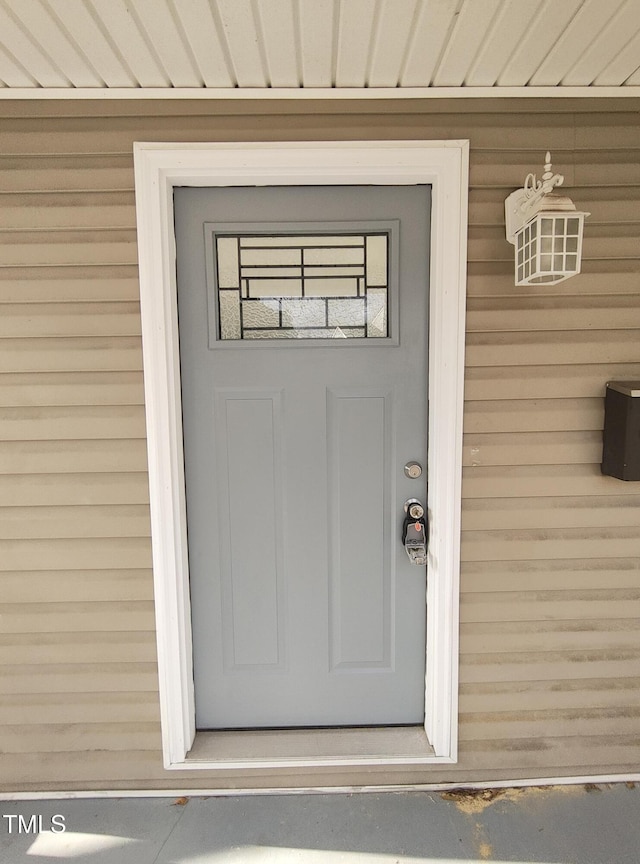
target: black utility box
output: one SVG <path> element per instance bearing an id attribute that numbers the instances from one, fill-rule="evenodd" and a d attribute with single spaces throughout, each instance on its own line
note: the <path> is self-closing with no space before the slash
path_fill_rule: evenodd
<path id="1" fill-rule="evenodd" d="M 606 386 L 602 473 L 627 481 L 640 481 L 640 381 L 610 381 Z"/>

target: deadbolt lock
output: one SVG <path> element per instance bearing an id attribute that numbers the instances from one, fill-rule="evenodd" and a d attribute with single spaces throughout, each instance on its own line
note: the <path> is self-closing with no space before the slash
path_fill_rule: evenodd
<path id="1" fill-rule="evenodd" d="M 412 461 L 406 464 L 404 468 L 404 472 L 407 477 L 411 479 L 418 479 L 422 474 L 422 466 L 418 462 Z"/>

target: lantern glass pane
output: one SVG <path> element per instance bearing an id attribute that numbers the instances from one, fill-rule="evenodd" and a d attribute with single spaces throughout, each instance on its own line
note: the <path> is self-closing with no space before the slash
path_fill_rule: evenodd
<path id="1" fill-rule="evenodd" d="M 518 278 L 517 285 L 555 284 L 579 272 L 580 268 L 581 233 L 583 221 L 583 214 L 571 215 L 539 212 L 527 226 L 523 226 L 518 237 L 517 247 L 521 254 L 516 253 L 515 261 Z"/>

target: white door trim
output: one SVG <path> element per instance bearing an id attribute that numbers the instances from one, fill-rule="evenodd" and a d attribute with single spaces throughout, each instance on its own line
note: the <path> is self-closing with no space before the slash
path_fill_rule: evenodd
<path id="1" fill-rule="evenodd" d="M 392 184 L 432 184 L 429 366 L 428 504 L 430 523 L 427 606 L 426 735 L 435 755 L 424 758 L 425 763 L 457 761 L 458 651 L 460 533 L 468 171 L 468 141 L 294 142 L 201 144 L 134 143 L 137 219 L 153 559 L 163 753 L 165 768 L 230 768 L 228 760 L 192 764 L 186 757 L 195 739 L 195 724 L 178 336 L 173 199 L 173 186 Z M 347 758 L 345 765 L 372 764 L 372 755 Z M 292 763 L 262 754 L 261 767 Z M 398 764 L 398 758 L 387 759 L 381 754 L 376 764 Z M 255 759 L 243 764 L 233 761 L 236 768 L 255 766 Z"/>

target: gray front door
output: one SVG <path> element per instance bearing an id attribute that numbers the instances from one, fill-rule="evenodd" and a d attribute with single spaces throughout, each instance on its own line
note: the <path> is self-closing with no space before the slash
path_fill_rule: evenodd
<path id="1" fill-rule="evenodd" d="M 400 542 L 404 500 L 426 497 L 426 469 L 418 480 L 405 476 L 404 465 L 413 460 L 427 468 L 427 334 L 430 188 L 425 186 L 351 186 L 347 187 L 183 188 L 175 190 L 178 298 L 189 556 L 197 728 L 218 728 L 414 724 L 424 720 L 426 567 L 411 564 Z"/>

